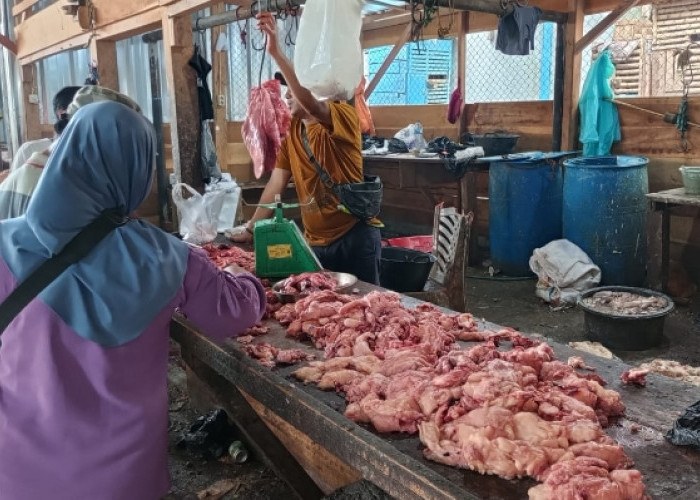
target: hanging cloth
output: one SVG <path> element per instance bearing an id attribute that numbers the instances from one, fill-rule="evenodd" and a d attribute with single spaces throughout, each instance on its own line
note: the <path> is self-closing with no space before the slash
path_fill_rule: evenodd
<path id="1" fill-rule="evenodd" d="M 210 120 L 214 119 L 214 115 L 213 104 L 210 91 L 207 82 L 207 77 L 212 68 L 211 64 L 202 56 L 199 45 L 195 44 L 194 49 L 194 53 L 187 64 L 195 70 L 197 77 L 197 85 L 200 116 L 200 120 Z"/>
<path id="2" fill-rule="evenodd" d="M 586 77 L 579 103 L 579 108 L 581 120 L 580 141 L 583 145 L 583 156 L 589 156 L 608 155 L 613 143 L 621 139 L 618 111 L 615 104 L 609 101 L 614 95 L 610 82 L 615 70 L 610 52 L 605 49 L 593 63 Z"/>
<path id="3" fill-rule="evenodd" d="M 528 55 L 534 47 L 534 39 L 537 25 L 542 14 L 542 10 L 538 7 L 530 7 L 532 6 L 521 7 L 516 4 L 511 12 L 506 14 L 499 19 L 496 43 L 496 49 L 507 55 Z"/>
<path id="4" fill-rule="evenodd" d="M 200 147 L 202 175 L 204 183 L 208 183 L 213 179 L 221 179 L 221 171 L 218 162 L 215 145 L 211 132 L 209 121 L 214 119 L 214 113 L 213 104 L 210 91 L 207 82 L 207 77 L 212 68 L 211 64 L 202 56 L 199 45 L 195 44 L 194 49 L 194 53 L 187 64 L 195 70 L 197 77 L 197 86 L 200 118 L 201 122 L 200 137 Z"/>
<path id="5" fill-rule="evenodd" d="M 451 124 L 455 124 L 461 115 L 461 111 L 463 102 L 461 90 L 461 78 L 458 78 L 457 86 L 452 93 L 450 99 L 448 107 L 447 119 Z"/>

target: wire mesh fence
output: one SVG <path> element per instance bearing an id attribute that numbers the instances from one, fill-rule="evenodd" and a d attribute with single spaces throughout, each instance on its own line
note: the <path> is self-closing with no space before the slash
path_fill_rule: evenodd
<path id="1" fill-rule="evenodd" d="M 556 49 L 556 27 L 554 23 L 546 22 L 539 24 L 536 30 L 533 48 L 528 55 L 507 55 L 495 49 L 496 31 L 472 33 L 466 36 L 465 102 L 486 102 L 546 100 L 552 99 L 554 84 L 554 60 Z"/>
<path id="2" fill-rule="evenodd" d="M 408 105 L 439 104 L 448 103 L 450 93 L 456 82 L 457 63 L 456 56 L 456 38 L 446 38 L 411 42 L 402 47 L 378 83 L 368 101 L 369 105 Z M 393 46 L 388 45 L 364 49 L 364 70 L 366 81 L 370 82 L 375 77 Z"/>
<path id="3" fill-rule="evenodd" d="M 594 60 L 604 50 L 608 49 L 616 69 L 612 82 L 613 89 L 618 97 L 665 97 L 680 96 L 687 90 L 688 94 L 700 94 L 700 45 L 693 42 L 700 34 L 700 0 L 675 0 L 671 2 L 657 3 L 633 8 L 592 42 L 582 53 L 582 84 Z M 590 31 L 607 13 L 584 16 L 584 33 Z"/>

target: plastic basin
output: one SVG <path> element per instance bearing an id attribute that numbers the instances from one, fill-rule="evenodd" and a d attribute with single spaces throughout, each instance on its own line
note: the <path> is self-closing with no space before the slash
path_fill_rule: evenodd
<path id="1" fill-rule="evenodd" d="M 679 168 L 682 176 L 682 179 L 686 194 L 695 195 L 700 195 L 700 166 L 683 166 Z"/>
<path id="2" fill-rule="evenodd" d="M 648 289 L 642 288 L 618 286 L 605 286 L 591 289 L 584 292 L 579 296 L 578 305 L 584 312 L 584 322 L 585 334 L 589 340 L 599 342 L 612 349 L 636 351 L 649 349 L 658 346 L 662 342 L 665 317 L 673 310 L 674 306 L 672 299 L 665 294 Z M 583 299 L 591 296 L 600 291 L 614 291 L 627 292 L 645 296 L 656 296 L 663 297 L 667 302 L 667 306 L 659 312 L 647 314 L 633 315 L 614 314 L 600 311 L 592 308 L 583 303 Z"/>
<path id="3" fill-rule="evenodd" d="M 417 292 L 423 290 L 431 269 L 436 259 L 432 254 L 399 247 L 383 247 L 381 251 L 380 286 L 398 292 Z"/>

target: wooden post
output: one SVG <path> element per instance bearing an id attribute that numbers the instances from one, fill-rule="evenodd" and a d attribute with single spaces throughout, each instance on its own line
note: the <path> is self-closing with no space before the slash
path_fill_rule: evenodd
<path id="1" fill-rule="evenodd" d="M 173 166 L 177 179 L 200 191 L 204 188 L 200 163 L 200 120 L 195 71 L 187 64 L 193 53 L 193 39 L 190 18 L 188 14 L 170 17 L 166 12 L 163 17 L 163 37 L 168 94 L 170 99 L 170 114 Z"/>
<path id="2" fill-rule="evenodd" d="M 119 90 L 118 69 L 116 47 L 116 42 L 112 40 L 99 40 L 93 38 L 89 47 L 91 60 L 97 62 L 98 67 L 99 79 L 99 85 L 115 90 Z"/>
<path id="3" fill-rule="evenodd" d="M 565 35 L 566 23 L 556 23 L 556 43 L 555 66 L 553 106 L 553 134 L 552 151 L 561 151 L 563 118 L 564 110 L 563 105 L 564 97 L 565 63 L 564 59 L 565 51 Z"/>
<path id="4" fill-rule="evenodd" d="M 583 33 L 584 7 L 584 0 L 568 0 L 569 13 L 565 31 L 564 76 L 564 82 L 562 120 L 562 140 L 561 145 L 563 150 L 572 150 L 577 149 L 578 141 L 578 105 L 581 65 L 581 53 L 575 51 L 576 41 L 580 39 Z"/>
<path id="5" fill-rule="evenodd" d="M 457 63 L 458 79 L 460 86 L 460 91 L 463 97 L 465 96 L 466 84 L 465 80 L 466 70 L 466 35 L 468 34 L 469 26 L 469 11 L 464 11 L 460 13 L 459 32 L 457 40 L 458 45 L 457 50 L 457 55 L 458 59 Z M 463 130 L 459 130 L 460 134 Z"/>
<path id="6" fill-rule="evenodd" d="M 228 170 L 228 128 L 227 123 L 228 97 L 228 52 L 224 51 L 219 52 L 215 49 L 217 40 L 222 33 L 226 33 L 227 26 L 220 26 L 212 29 L 212 35 L 211 40 L 212 44 L 213 88 L 215 141 L 217 156 L 222 173 Z M 222 3 L 211 7 L 211 13 L 216 14 L 221 13 L 226 11 L 225 4 Z M 242 88 L 238 91 L 244 91 Z"/>
<path id="7" fill-rule="evenodd" d="M 22 76 L 22 94 L 24 113 L 24 120 L 23 124 L 25 140 L 33 140 L 41 138 L 40 115 L 36 71 L 36 65 L 34 63 L 21 66 Z M 47 106 L 52 107 L 51 102 L 47 103 Z M 53 95 L 48 97 L 52 99 Z"/>

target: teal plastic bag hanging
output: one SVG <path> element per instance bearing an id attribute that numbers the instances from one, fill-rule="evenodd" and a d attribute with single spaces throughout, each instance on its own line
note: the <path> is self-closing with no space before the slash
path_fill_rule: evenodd
<path id="1" fill-rule="evenodd" d="M 614 94 L 610 82 L 615 70 L 609 51 L 605 49 L 593 63 L 586 77 L 579 102 L 579 108 L 581 120 L 580 141 L 583 145 L 583 156 L 592 156 L 609 155 L 613 142 L 619 141 L 621 137 L 618 112 L 615 104 L 607 100 L 614 98 Z"/>

